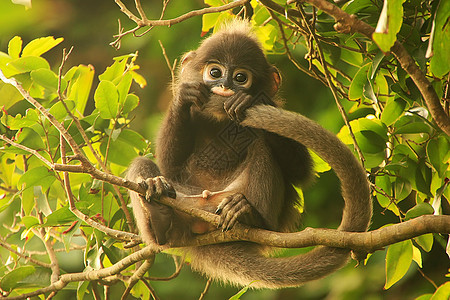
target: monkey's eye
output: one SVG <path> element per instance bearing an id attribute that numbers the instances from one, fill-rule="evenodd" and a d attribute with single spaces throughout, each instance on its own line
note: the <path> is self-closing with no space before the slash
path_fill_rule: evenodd
<path id="1" fill-rule="evenodd" d="M 234 78 L 236 82 L 240 83 L 242 84 L 246 82 L 247 80 L 248 79 L 246 74 L 242 73 L 237 73 Z"/>
<path id="2" fill-rule="evenodd" d="M 210 73 L 211 77 L 216 78 L 220 78 L 222 75 L 222 71 L 218 68 L 212 68 L 209 73 Z"/>
<path id="3" fill-rule="evenodd" d="M 203 79 L 205 82 L 210 81 L 215 81 L 222 78 L 225 74 L 226 70 L 224 66 L 218 63 L 208 63 L 204 69 L 203 72 Z"/>
<path id="4" fill-rule="evenodd" d="M 235 70 L 233 74 L 233 80 L 235 83 L 236 84 L 242 87 L 247 89 L 251 87 L 252 83 L 252 74 L 249 70 L 241 68 L 239 68 Z"/>

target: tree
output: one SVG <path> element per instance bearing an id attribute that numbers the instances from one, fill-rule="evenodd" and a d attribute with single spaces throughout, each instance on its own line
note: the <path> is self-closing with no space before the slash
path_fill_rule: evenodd
<path id="1" fill-rule="evenodd" d="M 433 245 L 444 254 L 450 230 L 449 199 L 450 120 L 449 115 L 449 58 L 447 53 L 450 37 L 448 22 L 450 5 L 448 1 L 421 2 L 385 1 L 339 1 L 333 3 L 322 0 L 292 1 L 204 1 L 210 6 L 170 19 L 164 17 L 170 1 L 164 1 L 160 20 L 150 20 L 139 0 L 135 1 L 137 14 L 119 0 L 115 0 L 121 10 L 136 26 L 128 30 L 121 27 L 112 44 L 118 48 L 126 36 L 142 34 L 156 26 L 169 26 L 194 18 L 202 18 L 202 32 L 206 34 L 222 22 L 239 14 L 249 17 L 266 51 L 274 55 L 287 57 L 297 70 L 313 78 L 330 90 L 344 122 L 338 136 L 354 150 L 366 169 L 378 207 L 377 226 L 368 233 L 346 233 L 333 230 L 307 229 L 289 238 L 285 235 L 240 226 L 228 234 L 209 233 L 190 242 L 195 245 L 244 239 L 279 246 L 301 247 L 321 244 L 371 252 L 386 246 L 386 290 L 404 277 L 413 260 L 421 267 Z M 146 83 L 136 63 L 137 53 L 119 56 L 94 82 L 94 67 L 83 65 L 66 67 L 67 60 L 72 50 L 64 50 L 60 65 L 50 63 L 41 56 L 62 42 L 61 38 L 46 37 L 32 40 L 24 46 L 21 37 L 13 37 L 0 55 L 2 116 L 0 126 L 2 145 L 0 156 L 1 221 L 0 256 L 5 266 L 0 269 L 2 295 L 15 300 L 43 294 L 51 299 L 75 288 L 78 297 L 100 298 L 116 289 L 125 297 L 130 293 L 136 297 L 148 298 L 157 294 L 150 282 L 157 280 L 146 273 L 151 270 L 157 253 L 169 249 L 138 246 L 140 239 L 135 233 L 132 215 L 127 206 L 126 188 L 142 192 L 138 184 L 123 180 L 121 176 L 134 155 L 150 155 L 150 146 L 143 136 L 130 128 L 132 110 L 139 106 L 139 98 L 131 89 L 133 82 L 143 87 Z M 435 286 L 419 299 L 448 299 L 450 285 L 441 273 L 439 278 L 430 281 Z M 82 251 L 85 268 L 79 272 L 69 272 L 58 253 L 65 250 L 70 254 Z M 167 197 L 162 202 L 214 223 L 218 219 L 202 211 L 192 211 Z M 318 172 L 325 175 L 329 168 L 317 157 Z M 173 73 L 174 65 L 166 55 L 167 66 Z M 176 276 L 181 264 L 175 257 Z M 285 240 L 279 245 L 273 237 Z M 397 217 L 394 221 L 383 214 Z M 444 268 L 450 268 L 446 258 Z M 86 108 L 94 102 L 94 109 Z M 371 256 L 365 264 L 372 264 Z M 419 290 L 411 294 L 419 297 Z"/>

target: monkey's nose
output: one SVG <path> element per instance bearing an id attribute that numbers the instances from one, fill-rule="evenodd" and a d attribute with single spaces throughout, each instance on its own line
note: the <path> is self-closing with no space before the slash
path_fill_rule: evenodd
<path id="1" fill-rule="evenodd" d="M 211 91 L 216 94 L 221 96 L 228 97 L 234 95 L 235 92 L 234 91 L 223 86 L 216 86 L 212 88 Z"/>

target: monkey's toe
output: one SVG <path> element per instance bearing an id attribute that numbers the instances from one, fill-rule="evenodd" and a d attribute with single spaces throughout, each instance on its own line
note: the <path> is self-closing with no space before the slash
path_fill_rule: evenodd
<path id="1" fill-rule="evenodd" d="M 226 231 L 231 229 L 237 222 L 239 217 L 246 215 L 250 213 L 252 208 L 250 204 L 247 200 L 244 195 L 240 193 L 235 194 L 227 197 L 219 204 L 217 211 L 216 209 L 216 214 L 220 214 L 219 228 L 222 228 L 222 231 Z"/>
<path id="2" fill-rule="evenodd" d="M 140 182 L 139 185 L 143 186 L 146 189 L 145 200 L 149 202 L 153 199 L 160 199 L 160 197 L 164 195 L 172 198 L 176 198 L 176 192 L 172 185 L 162 176 L 155 176 L 157 177 L 148 178 Z"/>

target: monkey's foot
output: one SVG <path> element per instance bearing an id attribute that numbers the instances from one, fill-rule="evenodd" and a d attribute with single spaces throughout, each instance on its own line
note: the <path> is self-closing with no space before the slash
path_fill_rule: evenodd
<path id="1" fill-rule="evenodd" d="M 237 193 L 223 199 L 219 205 L 215 213 L 220 215 L 219 227 L 222 228 L 222 231 L 226 231 L 232 228 L 236 223 L 238 218 L 243 215 L 248 214 L 252 211 L 252 207 L 243 194 Z"/>
<path id="2" fill-rule="evenodd" d="M 176 192 L 172 185 L 162 176 L 155 176 L 157 177 L 143 179 L 139 183 L 139 185 L 146 189 L 145 200 L 149 202 L 153 199 L 159 199 L 162 195 L 167 196 L 171 198 L 176 198 Z"/>

